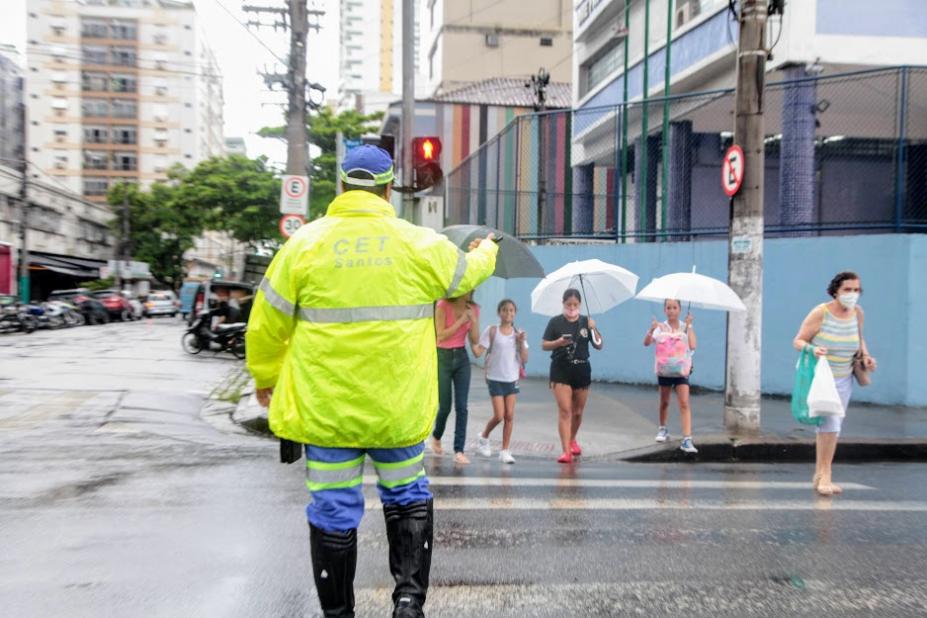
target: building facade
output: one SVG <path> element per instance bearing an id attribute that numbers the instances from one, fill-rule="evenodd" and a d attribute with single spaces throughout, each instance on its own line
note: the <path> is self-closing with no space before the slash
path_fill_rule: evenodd
<path id="1" fill-rule="evenodd" d="M 24 139 L 23 76 L 21 59 L 18 51 L 13 46 L 0 44 L 0 164 L 9 167 L 19 168 L 20 162 L 24 157 Z"/>
<path id="2" fill-rule="evenodd" d="M 726 200 L 717 179 L 721 158 L 732 139 L 738 22 L 727 0 L 580 0 L 574 3 L 573 100 L 571 154 L 574 193 L 573 232 L 588 234 L 608 233 L 651 239 L 674 232 L 727 230 Z M 898 228 L 927 216 L 923 176 L 927 163 L 927 126 L 918 110 L 927 96 L 923 66 L 927 53 L 927 4 L 918 0 L 888 0 L 876 4 L 863 0 L 812 0 L 785 3 L 784 13 L 769 16 L 767 34 L 768 61 L 764 108 L 766 135 L 765 213 L 767 225 L 788 233 L 809 229 L 833 230 Z M 662 104 L 667 76 L 672 100 Z"/>
<path id="3" fill-rule="evenodd" d="M 27 21 L 29 67 L 26 80 L 27 141 L 30 161 L 71 190 L 94 202 L 104 202 L 107 189 L 119 180 L 144 184 L 166 179 L 167 169 L 178 163 L 190 168 L 200 160 L 224 153 L 222 79 L 215 59 L 199 29 L 193 2 L 182 0 L 84 0 L 77 2 L 38 0 L 29 3 Z"/>
<path id="4" fill-rule="evenodd" d="M 339 29 L 340 51 L 340 80 L 338 90 L 338 104 L 341 109 L 356 109 L 366 114 L 382 111 L 393 101 L 402 96 L 402 0 L 341 0 Z M 416 13 L 414 39 L 415 72 L 419 74 L 419 7 L 416 1 L 415 6 Z"/>
<path id="5" fill-rule="evenodd" d="M 56 180 L 31 172 L 26 194 L 29 204 L 27 240 L 30 252 L 31 298 L 42 300 L 54 289 L 74 287 L 78 282 L 99 278 L 101 268 L 113 257 L 114 239 L 109 226 L 114 216 L 107 205 L 86 200 L 62 187 Z M 20 227 L 23 215 L 19 197 L 22 178 L 20 171 L 6 166 L 0 166 L 0 243 L 9 247 L 14 265 L 18 262 L 21 244 Z M 8 293 L 16 293 L 14 276 Z"/>
<path id="6" fill-rule="evenodd" d="M 439 95 L 470 83 L 492 78 L 523 78 L 537 73 L 540 68 L 547 69 L 553 82 L 571 82 L 572 35 L 573 21 L 571 4 L 562 0 L 537 0 L 530 3 L 530 16 L 526 14 L 527 4 L 520 0 L 474 0 L 467 2 L 456 2 L 452 0 L 423 0 L 421 15 L 422 44 L 420 61 L 427 86 L 427 96 Z"/>

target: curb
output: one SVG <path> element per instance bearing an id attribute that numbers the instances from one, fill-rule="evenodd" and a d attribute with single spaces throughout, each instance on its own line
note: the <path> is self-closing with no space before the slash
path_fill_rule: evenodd
<path id="1" fill-rule="evenodd" d="M 710 436 L 697 442 L 699 452 L 695 454 L 685 453 L 678 448 L 678 441 L 668 444 L 650 446 L 614 454 L 613 457 L 623 461 L 638 463 L 720 463 L 744 462 L 761 463 L 813 463 L 815 459 L 815 442 L 811 440 L 788 439 L 781 436 L 772 435 L 739 439 L 722 436 Z M 838 443 L 835 459 L 837 463 L 888 462 L 927 462 L 927 439 L 907 439 L 897 440 L 848 438 Z"/>

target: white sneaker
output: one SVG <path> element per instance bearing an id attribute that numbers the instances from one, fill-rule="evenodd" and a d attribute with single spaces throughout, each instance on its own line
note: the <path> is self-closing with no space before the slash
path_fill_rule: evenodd
<path id="1" fill-rule="evenodd" d="M 697 453 L 698 451 L 694 445 L 691 437 L 685 437 L 681 444 L 680 449 L 688 453 Z"/>
<path id="2" fill-rule="evenodd" d="M 491 457 L 491 449 L 490 442 L 488 438 L 479 437 L 478 440 L 477 452 L 481 455 L 485 457 Z"/>
<path id="3" fill-rule="evenodd" d="M 502 463 L 509 464 L 514 464 L 515 460 L 510 451 L 508 450 L 502 450 L 499 455 L 499 459 Z"/>
<path id="4" fill-rule="evenodd" d="M 670 437 L 668 432 L 665 426 L 659 426 L 657 434 L 655 440 L 658 443 L 663 443 L 667 441 Z"/>

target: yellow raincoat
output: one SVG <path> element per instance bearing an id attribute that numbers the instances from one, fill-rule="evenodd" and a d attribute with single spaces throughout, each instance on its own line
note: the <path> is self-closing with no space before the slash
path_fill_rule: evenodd
<path id="1" fill-rule="evenodd" d="M 248 366 L 258 388 L 275 387 L 269 414 L 270 429 L 280 438 L 326 447 L 383 448 L 403 447 L 421 442 L 432 430 L 437 408 L 437 371 L 433 303 L 444 296 L 458 296 L 474 288 L 493 273 L 498 246 L 492 241 L 483 241 L 477 249 L 465 254 L 443 236 L 398 218 L 390 203 L 366 191 L 344 192 L 329 205 L 326 216 L 300 228 L 278 253 L 265 274 L 251 312 L 246 337 Z"/>

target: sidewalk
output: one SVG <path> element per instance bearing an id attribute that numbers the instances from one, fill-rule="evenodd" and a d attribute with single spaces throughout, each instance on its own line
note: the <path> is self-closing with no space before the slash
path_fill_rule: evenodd
<path id="1" fill-rule="evenodd" d="M 763 398 L 761 414 L 761 433 L 756 436 L 732 437 L 723 429 L 723 392 L 702 392 L 691 395 L 693 415 L 693 439 L 700 452 L 694 456 L 679 451 L 680 431 L 678 408 L 673 398 L 669 418 L 670 442 L 661 445 L 654 442 L 657 426 L 657 387 L 593 383 L 578 438 L 586 458 L 604 458 L 637 461 L 814 461 L 814 428 L 797 424 L 792 418 L 788 398 Z M 912 460 L 927 461 L 927 409 L 855 404 L 851 403 L 837 453 L 837 460 Z M 545 380 L 528 379 L 521 382 L 511 449 L 515 457 L 557 457 L 560 453 L 554 399 Z M 471 383 L 466 453 L 476 460 L 476 440 L 491 415 L 491 406 L 481 367 L 473 366 Z M 260 409 L 252 395 L 242 399 L 233 418 L 237 423 L 256 428 L 266 427 L 266 411 Z M 452 412 L 443 440 L 446 451 L 450 451 L 453 439 L 454 416 Z M 501 448 L 502 424 L 490 435 L 494 454 Z"/>

